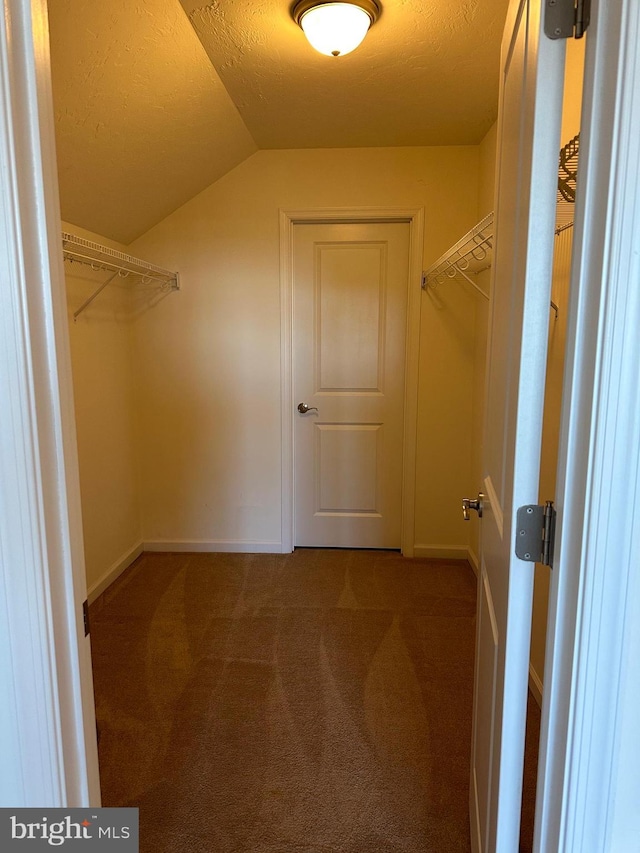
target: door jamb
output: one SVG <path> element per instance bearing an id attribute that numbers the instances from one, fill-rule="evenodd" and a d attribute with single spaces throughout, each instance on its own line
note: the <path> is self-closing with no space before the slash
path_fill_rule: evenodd
<path id="1" fill-rule="evenodd" d="M 293 340 L 293 229 L 296 224 L 392 222 L 407 222 L 410 228 L 408 289 L 405 361 L 401 549 L 404 556 L 412 557 L 414 552 L 415 508 L 415 474 L 417 431 L 418 389 L 418 366 L 420 323 L 420 305 L 424 226 L 424 208 L 396 208 L 359 207 L 355 208 L 280 209 L 280 293 L 281 317 L 281 549 L 284 554 L 294 550 L 294 457 Z"/>
<path id="2" fill-rule="evenodd" d="M 579 179 L 577 193 L 556 500 L 558 511 L 555 559 L 550 588 L 534 850 L 561 850 L 567 853 L 589 850 L 628 850 L 636 846 L 640 833 L 637 762 L 640 740 L 635 719 L 640 692 L 634 655 L 640 630 L 636 545 L 640 529 L 636 510 L 640 487 L 640 398 L 636 370 L 640 360 L 637 234 L 640 221 L 640 147 L 636 130 L 640 113 L 640 10 L 633 0 L 594 3 L 586 48 Z"/>
<path id="3" fill-rule="evenodd" d="M 0 801 L 3 805 L 60 807 L 100 805 L 100 796 L 89 638 L 85 637 L 81 606 L 86 594 L 78 467 L 60 223 L 46 0 L 4 0 L 5 15 L 0 26 L 0 154 L 2 191 L 0 205 L 0 265 L 3 283 L 0 305 L 0 394 L 5 412 L 0 433 L 0 504 L 3 514 L 0 556 L 0 754 Z"/>

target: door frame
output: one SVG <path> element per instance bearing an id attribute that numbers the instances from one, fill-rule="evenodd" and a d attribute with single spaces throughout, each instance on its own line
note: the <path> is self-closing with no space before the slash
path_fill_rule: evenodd
<path id="1" fill-rule="evenodd" d="M 557 533 L 549 601 L 534 850 L 573 853 L 637 849 L 640 833 L 638 758 L 640 754 L 640 734 L 636 722 L 640 691 L 635 654 L 640 636 L 640 584 L 637 549 L 640 533 L 637 506 L 640 499 L 640 392 L 636 375 L 640 361 L 637 233 L 640 225 L 640 142 L 636 131 L 640 120 L 640 5 L 634 0 L 595 0 L 586 45 L 579 176 L 577 191 L 556 497 Z"/>
<path id="2" fill-rule="evenodd" d="M 393 222 L 409 224 L 409 263 L 405 363 L 402 493 L 401 550 L 404 556 L 412 557 L 414 552 L 417 421 L 418 401 L 418 364 L 420 329 L 421 286 L 424 231 L 424 208 L 371 207 L 280 210 L 280 283 L 281 329 L 281 545 L 283 554 L 294 550 L 294 508 L 295 502 L 294 452 L 293 339 L 293 246 L 294 226 L 302 224 L 376 223 Z"/>
<path id="3" fill-rule="evenodd" d="M 86 585 L 66 295 L 60 235 L 60 213 L 50 72 L 47 0 L 4 0 L 4 14 L 0 23 L 0 262 L 0 397 L 4 416 L 0 420 L 0 731 L 0 805 L 14 807 L 76 807 L 100 804 L 95 718 L 89 638 L 85 636 L 83 614 Z"/>

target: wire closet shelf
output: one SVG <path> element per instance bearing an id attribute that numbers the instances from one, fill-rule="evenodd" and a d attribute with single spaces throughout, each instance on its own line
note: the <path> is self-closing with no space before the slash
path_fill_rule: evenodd
<path id="1" fill-rule="evenodd" d="M 478 273 L 491 267 L 493 250 L 494 228 L 494 215 L 492 211 L 424 272 L 422 276 L 422 289 L 435 288 L 447 281 L 461 276 L 479 293 L 488 300 L 489 296 L 473 279 Z M 579 133 L 560 150 L 559 158 L 555 234 L 558 235 L 573 225 L 579 150 Z M 556 318 L 558 317 L 558 306 L 551 302 Z"/>
<path id="2" fill-rule="evenodd" d="M 494 232 L 494 215 L 492 211 L 466 234 L 462 238 L 423 273 L 422 285 L 423 289 L 430 287 L 435 288 L 449 279 L 453 279 L 460 275 L 478 292 L 485 298 L 489 299 L 488 294 L 470 277 L 491 267 L 491 263 Z"/>
<path id="3" fill-rule="evenodd" d="M 556 219 L 556 227 L 555 232 L 556 236 L 574 225 L 574 216 L 576 193 L 579 150 L 579 133 L 561 149 L 559 159 L 559 172 L 557 194 Z"/>
<path id="4" fill-rule="evenodd" d="M 74 313 L 74 321 L 89 306 L 108 284 L 117 277 L 124 278 L 132 276 L 143 284 L 155 284 L 166 290 L 178 290 L 180 286 L 178 273 L 160 267 L 140 259 L 67 232 L 62 232 L 63 258 L 70 263 L 79 263 L 89 267 L 95 271 L 103 271 L 113 273 L 106 280 L 102 282 Z"/>

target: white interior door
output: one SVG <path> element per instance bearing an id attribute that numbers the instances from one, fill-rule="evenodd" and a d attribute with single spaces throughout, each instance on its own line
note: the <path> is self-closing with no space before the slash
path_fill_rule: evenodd
<path id="1" fill-rule="evenodd" d="M 484 503 L 478 595 L 478 614 L 470 804 L 473 851 L 514 853 L 518 848 L 521 799 L 534 563 L 517 560 L 514 551 L 515 518 L 518 506 L 537 503 L 552 260 L 556 186 L 563 84 L 564 42 L 549 40 L 541 31 L 540 0 L 513 0 L 508 14 L 502 48 L 496 211 L 496 240 L 493 271 L 483 455 L 483 481 Z"/>
<path id="2" fill-rule="evenodd" d="M 295 546 L 399 548 L 401 544 L 403 423 L 410 225 L 406 222 L 376 223 L 296 224 L 294 228 L 293 272 L 294 290 L 294 406 L 310 407 L 306 412 L 296 409 L 294 438 L 295 498 Z"/>

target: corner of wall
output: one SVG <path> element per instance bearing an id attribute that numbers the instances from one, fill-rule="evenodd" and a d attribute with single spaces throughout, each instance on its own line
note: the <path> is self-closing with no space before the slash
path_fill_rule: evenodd
<path id="1" fill-rule="evenodd" d="M 100 577 L 89 586 L 87 590 L 87 596 L 89 604 L 93 603 L 97 599 L 143 552 L 143 544 L 141 540 L 133 547 L 113 562 Z"/>
<path id="2" fill-rule="evenodd" d="M 87 587 L 91 601 L 138 555 L 142 539 L 140 516 L 141 500 L 136 468 L 133 428 L 134 397 L 131 386 L 132 368 L 130 306 L 130 290 L 119 279 L 106 288 L 75 323 L 70 315 L 69 329 L 77 439 Z M 64 263 L 69 315 L 104 278 L 104 271 L 96 271 L 89 265 Z M 63 230 L 124 252 L 124 245 L 63 221 Z"/>

